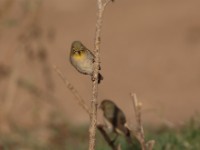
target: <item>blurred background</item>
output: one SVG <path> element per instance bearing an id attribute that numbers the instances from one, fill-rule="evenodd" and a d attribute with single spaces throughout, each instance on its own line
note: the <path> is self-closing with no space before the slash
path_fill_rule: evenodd
<path id="1" fill-rule="evenodd" d="M 99 86 L 99 102 L 105 98 L 113 100 L 127 115 L 128 122 L 134 125 L 134 113 L 132 103 L 130 96 L 130 92 L 135 92 L 140 100 L 143 104 L 143 119 L 146 125 L 157 127 L 164 124 L 172 127 L 181 125 L 197 114 L 200 109 L 200 71 L 199 67 L 200 63 L 200 11 L 199 9 L 200 1 L 196 0 L 189 1 L 185 0 L 162 1 L 160 0 L 149 1 L 125 0 L 117 0 L 108 6 L 104 14 L 102 33 L 102 40 L 100 53 L 101 61 L 101 72 L 104 77 L 103 81 Z M 71 65 L 69 61 L 69 55 L 71 44 L 74 40 L 81 40 L 87 48 L 93 50 L 94 46 L 95 25 L 96 19 L 96 1 L 80 0 L 0 0 L 0 108 L 0 130 L 2 134 L 8 134 L 14 129 L 21 132 L 21 128 L 33 131 L 43 139 L 49 137 L 49 132 L 46 127 L 52 127 L 59 126 L 63 133 L 68 132 L 62 120 L 74 126 L 78 126 L 88 124 L 89 118 L 82 108 L 79 106 L 74 96 L 65 86 L 63 82 L 55 72 L 52 66 L 55 65 L 62 71 L 64 75 L 76 88 L 85 100 L 89 103 L 91 99 L 91 94 L 92 86 L 90 77 L 78 73 Z"/>

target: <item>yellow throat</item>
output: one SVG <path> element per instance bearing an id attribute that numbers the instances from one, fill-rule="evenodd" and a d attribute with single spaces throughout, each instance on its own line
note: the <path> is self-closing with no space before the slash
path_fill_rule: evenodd
<path id="1" fill-rule="evenodd" d="M 85 58 L 85 52 L 83 51 L 78 51 L 80 52 L 75 52 L 73 55 L 74 59 L 79 60 L 81 60 Z"/>

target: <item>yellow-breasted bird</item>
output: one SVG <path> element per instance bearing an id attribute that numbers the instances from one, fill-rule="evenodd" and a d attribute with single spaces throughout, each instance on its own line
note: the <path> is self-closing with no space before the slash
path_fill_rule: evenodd
<path id="1" fill-rule="evenodd" d="M 130 130 L 126 127 L 125 123 L 126 125 L 126 118 L 123 112 L 115 103 L 110 100 L 109 100 L 106 99 L 101 102 L 100 107 L 103 111 L 103 113 L 106 125 L 110 127 L 112 126 L 112 131 L 118 134 L 122 134 L 127 137 L 129 138 L 131 135 Z"/>
<path id="2" fill-rule="evenodd" d="M 88 49 L 79 41 L 74 41 L 71 46 L 70 57 L 70 61 L 71 63 L 76 69 L 77 70 L 81 73 L 83 74 L 90 75 L 92 78 L 93 81 L 93 71 L 94 61 L 95 57 L 93 53 Z M 103 77 L 99 72 L 98 77 L 98 82 L 99 84 L 102 79 L 103 81 Z M 100 71 L 100 68 L 99 69 Z"/>

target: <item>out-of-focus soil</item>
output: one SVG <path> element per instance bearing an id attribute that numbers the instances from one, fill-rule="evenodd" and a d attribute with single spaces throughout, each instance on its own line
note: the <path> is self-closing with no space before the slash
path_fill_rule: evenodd
<path id="1" fill-rule="evenodd" d="M 102 33 L 100 57 L 101 57 L 101 72 L 104 77 L 103 81 L 99 86 L 99 100 L 106 99 L 111 99 L 117 103 L 128 115 L 128 120 L 132 122 L 134 121 L 132 102 L 130 96 L 130 92 L 135 92 L 143 104 L 143 120 L 148 123 L 160 124 L 165 123 L 174 123 L 179 124 L 188 119 L 200 110 L 200 26 L 200 1 L 196 0 L 189 1 L 185 0 L 162 1 L 158 0 L 152 1 L 117 0 L 107 7 L 104 16 Z M 78 90 L 85 100 L 90 101 L 92 85 L 90 77 L 79 74 L 70 64 L 69 59 L 69 54 L 71 43 L 75 40 L 81 40 L 89 49 L 93 49 L 94 45 L 94 36 L 96 16 L 96 1 L 80 0 L 49 0 L 44 2 L 44 8 L 41 21 L 42 27 L 46 29 L 51 28 L 55 29 L 56 36 L 55 41 L 48 44 L 48 50 L 50 58 L 50 64 L 55 64 L 60 68 L 66 77 Z M 55 95 L 58 99 L 56 107 L 63 111 L 71 123 L 84 123 L 88 120 L 88 116 L 77 103 L 74 97 L 65 86 L 53 69 L 53 78 L 56 84 Z M 12 64 L 13 53 L 17 46 L 16 36 L 19 31 L 15 28 L 3 30 L 0 43 L 0 61 L 5 63 Z M 40 74 L 33 69 L 28 73 L 32 75 Z"/>

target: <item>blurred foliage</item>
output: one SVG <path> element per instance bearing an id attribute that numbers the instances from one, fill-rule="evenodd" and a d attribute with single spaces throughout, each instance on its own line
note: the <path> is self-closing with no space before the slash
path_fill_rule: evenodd
<path id="1" fill-rule="evenodd" d="M 29 129 L 27 128 L 25 129 L 16 125 L 12 124 L 12 131 L 10 134 L 6 134 L 0 133 L 0 146 L 2 149 L 17 150 L 25 149 L 36 150 L 67 150 L 74 149 L 83 150 L 87 149 L 88 143 L 88 132 L 87 134 L 88 127 L 86 126 L 78 127 L 80 126 L 72 126 L 68 123 L 58 114 L 54 113 L 51 117 L 50 121 L 43 127 L 39 126 L 34 128 Z M 193 118 L 186 124 L 182 127 L 175 129 L 170 129 L 166 127 L 160 128 L 156 130 L 152 130 L 150 129 L 146 131 L 147 139 L 155 139 L 156 143 L 154 149 L 155 150 L 196 150 L 200 149 L 200 118 Z M 111 150 L 100 134 L 100 132 L 97 132 L 97 150 Z M 128 146 L 123 137 L 119 137 L 117 141 L 121 144 L 122 150 L 139 150 L 139 147 L 132 147 Z"/>
<path id="2" fill-rule="evenodd" d="M 13 47 L 14 50 L 7 51 L 11 53 L 12 60 L 11 62 L 0 62 L 0 80 L 5 79 L 6 84 L 6 88 L 2 88 L 0 95 L 2 102 L 2 106 L 0 115 L 5 116 L 1 118 L 4 122 L 10 117 L 14 117 L 11 115 L 16 115 L 15 108 L 25 106 L 18 104 L 20 100 L 26 99 L 27 103 L 29 101 L 31 106 L 37 111 L 39 112 L 47 108 L 41 107 L 41 103 L 35 103 L 31 105 L 31 101 L 35 101 L 35 99 L 42 99 L 41 101 L 45 100 L 50 99 L 50 100 L 55 99 L 53 95 L 54 91 L 54 82 L 51 73 L 51 66 L 49 60 L 49 50 L 47 46 L 47 42 L 52 42 L 54 39 L 54 30 L 52 27 L 46 30 L 42 27 L 41 22 L 43 13 L 41 12 L 43 9 L 43 0 L 21 0 L 17 1 L 11 0 L 2 0 L 0 3 L 0 36 L 6 33 L 1 30 L 6 28 L 4 27 L 15 27 L 17 32 L 13 35 L 16 39 L 17 47 Z M 23 94 L 16 96 L 19 91 L 20 86 L 25 89 Z M 31 74 L 32 71 L 41 72 L 40 77 L 37 77 L 36 73 Z M 22 67 L 23 65 L 23 69 L 27 69 L 27 72 L 22 72 Z M 29 94 L 29 98 L 24 98 L 26 94 Z M 37 81 L 42 77 L 42 82 Z M 17 99 L 18 103 L 14 104 Z M 3 97 L 1 93 L 5 94 Z M 34 71 L 33 68 L 37 68 Z M 32 119 L 32 116 L 28 117 Z M 9 63 L 9 65 L 5 64 Z"/>
<path id="3" fill-rule="evenodd" d="M 156 143 L 154 149 L 157 150 L 195 150 L 200 149 L 200 116 L 192 118 L 188 123 L 187 123 L 182 127 L 178 129 L 172 129 L 164 128 L 160 128 L 158 131 L 152 132 L 147 136 L 150 138 L 152 138 L 156 140 Z"/>

